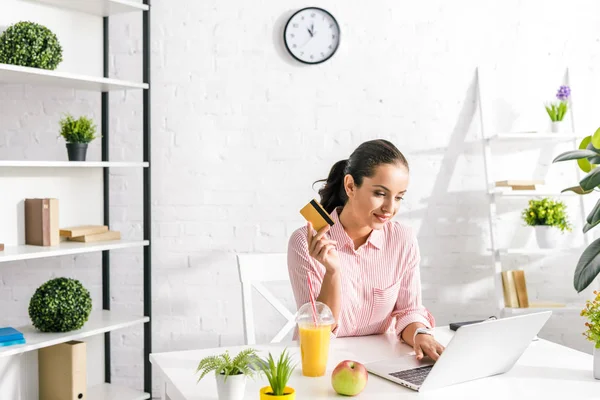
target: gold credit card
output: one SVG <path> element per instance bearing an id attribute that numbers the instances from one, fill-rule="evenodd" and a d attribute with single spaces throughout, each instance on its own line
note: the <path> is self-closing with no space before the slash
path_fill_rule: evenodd
<path id="1" fill-rule="evenodd" d="M 307 221 L 312 223 L 313 228 L 317 231 L 328 225 L 332 226 L 334 222 L 330 216 L 322 206 L 315 200 L 311 200 L 308 204 L 301 209 L 300 212 Z"/>

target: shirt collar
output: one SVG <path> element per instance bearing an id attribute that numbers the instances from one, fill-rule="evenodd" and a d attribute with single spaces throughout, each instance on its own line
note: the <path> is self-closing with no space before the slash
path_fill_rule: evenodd
<path id="1" fill-rule="evenodd" d="M 341 208 L 337 208 L 330 214 L 334 224 L 330 229 L 331 237 L 343 246 L 348 245 L 354 250 L 354 244 L 353 240 L 349 237 L 339 219 L 338 210 L 342 211 Z M 366 243 L 369 243 L 378 249 L 381 249 L 383 242 L 383 234 L 382 230 L 376 230 L 374 229 L 369 236 Z"/>

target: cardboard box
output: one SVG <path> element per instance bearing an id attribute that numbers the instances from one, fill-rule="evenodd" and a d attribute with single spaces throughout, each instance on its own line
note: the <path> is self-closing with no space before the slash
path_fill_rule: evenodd
<path id="1" fill-rule="evenodd" d="M 38 353 L 39 393 L 39 400 L 78 400 L 87 398 L 86 344 L 85 342 L 77 341 L 72 341 L 40 349 Z"/>
<path id="2" fill-rule="evenodd" d="M 42 199 L 25 199 L 25 241 L 27 245 L 48 246 L 55 246 L 60 243 L 59 230 L 59 222 L 58 199 L 53 199 L 46 198 Z"/>

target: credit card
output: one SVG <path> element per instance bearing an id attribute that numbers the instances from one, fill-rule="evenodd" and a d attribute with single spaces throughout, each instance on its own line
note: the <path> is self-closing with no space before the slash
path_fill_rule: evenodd
<path id="1" fill-rule="evenodd" d="M 317 231 L 328 225 L 333 226 L 334 222 L 330 216 L 322 206 L 322 205 L 315 200 L 311 200 L 308 204 L 301 209 L 300 212 L 307 221 L 312 223 L 313 228 Z"/>

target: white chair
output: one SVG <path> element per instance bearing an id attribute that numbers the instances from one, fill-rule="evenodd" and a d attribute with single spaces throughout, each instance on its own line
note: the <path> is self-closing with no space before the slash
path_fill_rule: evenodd
<path id="1" fill-rule="evenodd" d="M 281 314 L 288 320 L 285 325 L 270 342 L 276 343 L 281 341 L 295 326 L 295 315 L 286 308 L 283 303 L 276 298 L 262 283 L 265 282 L 290 282 L 287 265 L 287 254 L 283 253 L 278 253 L 274 254 L 237 254 L 237 260 L 242 290 L 244 333 L 246 346 L 256 344 L 255 330 L 253 314 L 252 297 L 252 287 L 260 294 Z"/>

